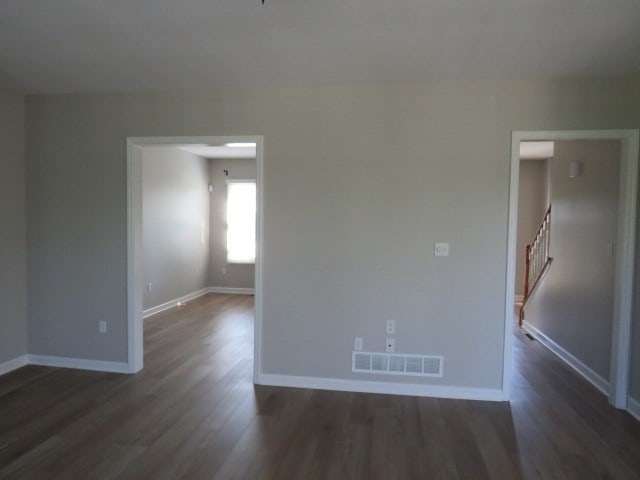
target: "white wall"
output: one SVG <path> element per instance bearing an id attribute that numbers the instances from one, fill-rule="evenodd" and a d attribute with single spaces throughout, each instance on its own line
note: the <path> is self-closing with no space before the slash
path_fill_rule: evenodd
<path id="1" fill-rule="evenodd" d="M 226 263 L 226 206 L 227 190 L 226 179 L 256 179 L 256 158 L 248 159 L 210 159 L 210 170 L 211 174 L 210 181 L 212 185 L 210 225 L 211 229 L 210 266 L 209 285 L 213 287 L 238 288 L 254 289 L 255 269 L 255 264 L 240 264 Z M 228 177 L 224 174 L 225 169 L 228 173 Z"/>
<path id="2" fill-rule="evenodd" d="M 539 227 L 548 206 L 546 194 L 547 190 L 547 160 L 521 160 L 520 165 L 518 199 L 517 253 L 516 262 L 515 294 L 520 296 L 524 295 L 525 257 L 525 247 L 531 242 Z"/>
<path id="3" fill-rule="evenodd" d="M 142 161 L 143 177 L 143 261 L 145 290 L 144 297 L 144 309 L 150 308 L 208 287 L 209 239 L 209 160 L 173 147 L 144 147 Z M 151 282 L 151 292 L 145 287 Z"/>
<path id="4" fill-rule="evenodd" d="M 25 159 L 24 132 L 25 112 L 24 97 L 2 87 L 0 94 L 0 265 L 0 364 L 27 353 L 26 273 L 25 190 Z"/>
<path id="5" fill-rule="evenodd" d="M 640 124 L 640 105 L 629 100 L 640 95 L 638 81 L 609 81 L 458 83 L 453 82 L 416 85 L 344 87 L 313 87 L 185 94 L 32 96 L 28 98 L 29 272 L 34 281 L 29 284 L 33 347 L 42 353 L 126 361 L 126 137 L 173 135 L 265 135 L 264 301 L 263 371 L 273 374 L 420 383 L 500 389 L 502 377 L 510 139 L 512 130 L 637 128 Z M 366 349 L 383 350 L 385 319 L 397 319 L 397 351 L 444 354 L 446 375 L 441 379 L 388 378 L 351 373 L 350 356 L 354 336 L 363 336 Z M 107 336 L 94 334 L 95 325 L 86 313 L 96 310 L 114 325 Z M 434 258 L 433 242 L 450 241 L 451 256 Z"/>
<path id="6" fill-rule="evenodd" d="M 615 259 L 607 245 L 616 242 L 619 186 L 620 141 L 558 141 L 555 145 L 554 159 L 550 161 L 552 197 L 552 212 L 550 250 L 553 261 L 548 272 L 536 293 L 531 297 L 526 310 L 526 321 L 535 327 L 585 364 L 605 380 L 609 379 L 613 309 L 613 294 Z M 572 159 L 583 161 L 583 175 L 573 179 L 569 179 L 569 163 Z"/>
<path id="7" fill-rule="evenodd" d="M 636 244 L 636 255 L 634 297 L 633 319 L 632 330 L 632 339 L 631 343 L 632 347 L 631 356 L 631 370 L 630 374 L 631 378 L 629 389 L 629 395 L 640 405 L 640 260 L 640 239 Z M 636 224 L 640 226 L 640 219 L 639 217 Z M 640 218 L 640 209 L 638 208 L 638 214 Z M 638 231 L 636 235 L 640 234 Z"/>

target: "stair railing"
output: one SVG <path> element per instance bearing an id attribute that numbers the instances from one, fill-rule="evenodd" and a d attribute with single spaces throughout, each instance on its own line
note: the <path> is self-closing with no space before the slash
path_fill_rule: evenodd
<path id="1" fill-rule="evenodd" d="M 524 292 L 523 304 L 520 309 L 519 323 L 521 326 L 524 318 L 524 308 L 531 295 L 535 290 L 543 275 L 549 266 L 552 260 L 550 254 L 551 212 L 551 204 L 546 212 L 540 225 L 531 243 L 525 246 L 525 269 Z"/>

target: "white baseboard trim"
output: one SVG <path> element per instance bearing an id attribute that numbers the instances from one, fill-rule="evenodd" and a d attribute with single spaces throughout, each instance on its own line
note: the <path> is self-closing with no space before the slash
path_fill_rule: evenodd
<path id="1" fill-rule="evenodd" d="M 606 396 L 609 397 L 609 382 L 598 374 L 585 364 L 528 322 L 524 321 L 522 325 L 523 329 L 530 334 L 584 378 Z"/>
<path id="2" fill-rule="evenodd" d="M 327 390 L 368 393 L 388 394 L 474 400 L 497 401 L 503 401 L 503 394 L 501 389 L 488 389 L 469 387 L 458 387 L 435 385 L 413 384 L 381 382 L 362 380 L 353 380 L 313 377 L 266 374 L 259 374 L 256 383 L 263 385 Z"/>
<path id="3" fill-rule="evenodd" d="M 119 373 L 130 373 L 130 369 L 128 363 L 122 362 L 103 361 L 86 359 L 70 358 L 53 356 L 35 355 L 28 355 L 28 363 L 34 365 L 54 367 L 70 368 L 95 371 Z"/>
<path id="4" fill-rule="evenodd" d="M 178 303 L 182 303 L 187 302 L 209 293 L 209 288 L 205 288 L 200 290 L 171 300 L 147 309 L 143 311 L 143 319 L 153 315 L 177 306 Z"/>
<path id="5" fill-rule="evenodd" d="M 130 373 L 130 369 L 128 363 L 72 358 L 26 354 L 8 361 L 0 363 L 0 376 L 27 365 L 31 365 L 70 368 L 85 370 L 119 373 Z"/>
<path id="6" fill-rule="evenodd" d="M 0 375 L 3 375 L 17 369 L 25 366 L 29 364 L 29 357 L 25 354 L 7 361 L 0 363 Z"/>
<path id="7" fill-rule="evenodd" d="M 208 293 L 236 294 L 240 294 L 251 295 L 255 294 L 255 288 L 245 288 L 223 287 L 208 287 Z"/>
<path id="8" fill-rule="evenodd" d="M 208 287 L 198 291 L 179 297 L 147 309 L 143 311 L 143 319 L 174 307 L 179 303 L 184 303 L 195 299 L 206 294 L 211 293 L 234 294 L 255 294 L 255 289 L 251 288 L 216 287 Z"/>
<path id="9" fill-rule="evenodd" d="M 640 421 L 640 401 L 638 401 L 629 396 L 627 400 L 627 409 L 626 409 L 636 420 Z"/>

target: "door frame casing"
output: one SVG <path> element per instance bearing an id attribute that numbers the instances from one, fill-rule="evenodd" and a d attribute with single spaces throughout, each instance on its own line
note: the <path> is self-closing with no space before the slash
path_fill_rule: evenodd
<path id="1" fill-rule="evenodd" d="M 256 249 L 255 272 L 255 311 L 254 334 L 254 383 L 259 376 L 261 369 L 263 276 L 264 200 L 263 184 L 264 172 L 264 137 L 260 135 L 236 135 L 232 136 L 173 136 L 151 137 L 127 137 L 127 325 L 128 371 L 133 374 L 142 371 L 144 360 L 143 317 L 143 292 L 144 288 L 142 246 L 142 147 L 198 144 L 222 145 L 233 142 L 252 142 L 256 144 Z"/>
<path id="2" fill-rule="evenodd" d="M 639 130 L 579 130 L 575 131 L 512 131 L 511 152 L 511 164 L 508 217 L 506 284 L 504 330 L 504 354 L 502 388 L 503 400 L 509 400 L 511 379 L 513 364 L 513 336 L 511 332 L 513 325 L 513 308 L 515 296 L 515 278 L 518 196 L 520 159 L 519 150 L 521 141 L 598 140 L 619 140 L 621 144 L 617 237 L 618 248 L 615 263 L 614 300 L 609 391 L 609 402 L 617 408 L 626 408 L 629 384 L 633 295 L 633 280 L 635 264 L 635 243 L 639 142 Z"/>

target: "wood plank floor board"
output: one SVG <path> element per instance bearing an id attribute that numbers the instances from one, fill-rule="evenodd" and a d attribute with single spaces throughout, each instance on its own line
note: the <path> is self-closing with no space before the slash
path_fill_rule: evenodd
<path id="1" fill-rule="evenodd" d="M 30 384 L 38 382 L 41 377 L 50 375 L 50 369 L 47 367 L 29 365 L 1 376 L 2 380 L 0 383 L 0 399 L 14 391 L 19 390 L 24 391 Z"/>
<path id="2" fill-rule="evenodd" d="M 553 461 L 555 465 L 554 470 L 563 472 L 560 478 L 585 478 L 582 471 L 598 472 L 597 478 L 600 478 L 601 468 L 597 462 L 592 462 L 590 457 L 584 457 L 586 451 L 573 429 L 559 428 L 550 428 L 555 424 L 560 426 L 560 422 L 556 424 L 554 416 L 549 414 L 542 406 L 524 402 L 521 406 L 529 415 L 530 419 L 537 427 L 542 436 L 542 441 L 550 448 L 557 452 L 562 452 L 562 459 L 554 455 Z M 550 460 L 546 449 L 538 458 L 539 463 Z"/>
<path id="3" fill-rule="evenodd" d="M 548 436 L 556 443 L 565 440 L 562 450 L 574 453 L 581 452 L 604 452 L 604 455 L 583 455 L 585 463 L 594 462 L 598 459 L 606 464 L 606 471 L 618 471 L 617 476 L 632 475 L 633 472 L 640 472 L 640 443 L 636 441 L 640 434 L 640 426 L 637 422 L 629 421 L 628 413 L 611 409 L 605 396 L 600 394 L 595 388 L 582 380 L 555 358 L 546 363 L 538 362 L 537 368 L 527 363 L 524 355 L 525 365 L 521 366 L 527 373 L 527 378 L 532 388 L 526 392 L 526 402 L 536 401 L 536 405 L 529 407 L 536 415 L 540 424 L 547 429 Z M 568 377 L 566 382 L 561 382 L 560 373 Z M 545 348 L 538 344 L 531 348 Z M 567 439 L 565 435 L 571 435 L 572 439 Z M 554 388 L 548 388 L 547 383 L 551 384 Z M 555 369 L 550 369 L 550 364 L 554 365 Z"/>
<path id="4" fill-rule="evenodd" d="M 640 479 L 640 424 L 625 413 L 611 408 L 606 398 L 541 345 L 526 338 L 520 329 L 514 328 L 514 371 L 511 403 L 469 401 L 258 386 L 252 384 L 253 296 L 211 294 L 148 318 L 145 322 L 145 369 L 134 376 L 29 366 L 0 377 L 0 479 L 278 479 L 410 479 L 464 480 L 473 479 L 509 480 L 528 479 Z"/>
<path id="5" fill-rule="evenodd" d="M 25 409 L 29 411 L 29 415 L 20 422 L 0 434 L 0 443 L 7 443 L 9 446 L 0 450 L 0 464 L 7 463 L 23 454 L 27 450 L 52 436 L 57 434 L 95 407 L 94 388 L 100 390 L 99 379 L 105 375 L 100 374 L 90 379 L 90 372 L 82 372 L 87 374 L 82 382 L 79 375 L 70 375 L 75 380 L 71 382 L 61 382 L 57 374 L 51 390 L 64 388 L 63 393 L 54 394 L 51 401 L 34 402 L 40 408 L 36 411 L 33 404 L 25 403 Z M 2 409 L 3 415 L 18 415 L 19 406 L 11 409 Z M 33 394 L 29 391 L 26 398 L 34 398 Z M 37 396 L 48 397 L 43 391 Z M 28 429 L 24 429 L 24 425 L 29 425 Z"/>
<path id="6" fill-rule="evenodd" d="M 541 431 L 538 425 L 528 412 L 521 405 L 513 409 L 513 423 L 518 444 L 518 459 L 523 478 L 532 479 L 538 478 L 543 479 L 556 479 L 560 480 L 570 478 L 571 472 L 570 465 L 564 461 L 565 452 L 559 451 L 546 435 Z"/>
<path id="7" fill-rule="evenodd" d="M 490 477 L 477 443 L 472 432 L 469 428 L 469 410 L 472 406 L 473 402 L 460 400 L 452 400 L 448 401 L 440 401 L 442 415 L 447 428 L 450 432 L 451 437 L 449 447 L 453 452 L 455 464 L 460 478 L 465 479 L 489 479 Z"/>
<path id="8" fill-rule="evenodd" d="M 469 425 L 479 449 L 490 478 L 499 478 L 520 479 L 521 475 L 516 464 L 514 464 L 514 456 L 509 454 L 509 448 L 501 439 L 487 416 L 479 414 L 475 414 L 471 417 Z"/>
<path id="9" fill-rule="evenodd" d="M 457 480 L 461 478 L 457 469 L 454 455 L 454 451 L 451 447 L 453 443 L 451 432 L 448 428 L 440 406 L 441 403 L 439 399 L 434 399 L 426 398 L 419 402 L 418 407 L 418 421 L 423 433 L 424 442 L 423 455 L 425 468 L 433 478 L 444 480 Z"/>
<path id="10" fill-rule="evenodd" d="M 222 480 L 259 478 L 264 465 L 268 463 L 269 451 L 261 447 L 264 443 L 275 442 L 274 438 L 279 430 L 279 419 L 269 416 L 256 416 L 250 425 L 228 455 L 225 458 L 222 464 L 213 466 L 207 464 L 203 465 L 186 477 L 192 479 L 213 478 Z M 267 478 L 264 474 L 262 478 Z"/>
<path id="11" fill-rule="evenodd" d="M 5 467 L 0 470 L 1 478 L 13 479 L 27 476 L 29 472 L 38 472 L 39 465 L 59 455 L 60 450 L 65 444 L 64 438 L 57 436 L 51 436 L 34 447 L 25 452 L 14 460 L 7 463 Z"/>
<path id="12" fill-rule="evenodd" d="M 206 435 L 199 444 L 197 449 L 186 450 L 182 464 L 179 470 L 181 476 L 192 477 L 197 474 L 202 474 L 201 478 L 211 478 L 216 471 L 220 468 L 226 459 L 241 440 L 246 431 L 250 429 L 252 423 L 256 421 L 254 400 L 248 395 L 242 395 L 233 399 L 234 404 L 229 415 L 224 415 L 225 421 L 214 424 L 206 423 L 200 424 L 208 430 Z"/>

